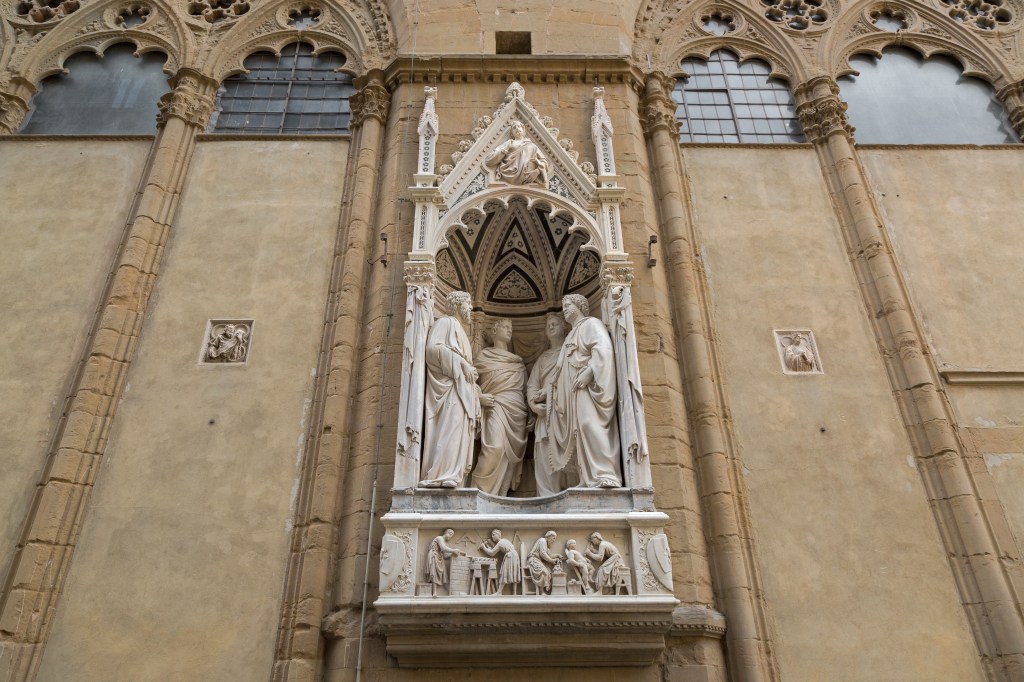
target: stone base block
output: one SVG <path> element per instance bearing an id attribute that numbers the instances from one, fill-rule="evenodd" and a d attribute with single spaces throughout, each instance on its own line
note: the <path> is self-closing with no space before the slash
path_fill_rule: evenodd
<path id="1" fill-rule="evenodd" d="M 378 612 L 380 629 L 386 637 L 388 654 L 396 658 L 400 667 L 452 668 L 467 667 L 547 667 L 646 666 L 654 663 L 665 647 L 665 637 L 673 627 L 673 610 L 678 602 L 672 596 L 644 596 L 534 597 L 515 601 L 496 596 L 463 598 L 380 600 L 374 605 Z"/>

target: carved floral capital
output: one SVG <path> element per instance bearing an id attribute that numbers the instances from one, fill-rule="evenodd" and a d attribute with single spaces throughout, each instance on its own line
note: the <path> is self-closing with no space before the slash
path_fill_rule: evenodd
<path id="1" fill-rule="evenodd" d="M 177 118 L 189 125 L 204 130 L 215 105 L 213 97 L 202 93 L 212 90 L 204 78 L 192 75 L 184 75 L 177 79 L 174 90 L 162 96 L 158 103 L 159 112 L 157 118 L 158 123 L 161 127 L 167 123 L 170 118 Z"/>
<path id="2" fill-rule="evenodd" d="M 840 99 L 838 86 L 834 80 L 826 76 L 819 76 L 800 85 L 793 91 L 797 102 L 796 113 L 803 127 L 808 141 L 813 142 L 823 140 L 831 135 L 839 133 L 852 136 L 854 129 L 849 123 L 846 116 L 847 104 Z"/>
<path id="3" fill-rule="evenodd" d="M 629 262 L 607 262 L 602 265 L 601 278 L 601 283 L 603 288 L 607 288 L 615 286 L 630 286 L 635 278 L 633 265 Z"/>
<path id="4" fill-rule="evenodd" d="M 1003 104 L 1007 112 L 1010 123 L 1014 130 L 1021 139 L 1024 139 L 1024 79 L 1010 84 L 1002 88 L 997 92 L 997 96 Z"/>
<path id="5" fill-rule="evenodd" d="M 8 93 L 0 92 L 0 135 L 11 135 L 16 133 L 28 111 L 28 107 L 26 103 L 22 98 Z"/>
<path id="6" fill-rule="evenodd" d="M 659 73 L 650 73 L 647 78 L 640 104 L 641 123 L 646 135 L 651 136 L 659 129 L 663 129 L 674 135 L 678 135 L 678 123 L 675 116 L 676 107 L 670 95 L 675 83 L 674 79 Z"/>
<path id="7" fill-rule="evenodd" d="M 418 262 L 414 261 L 405 263 L 404 276 L 404 280 L 408 288 L 417 287 L 433 287 L 435 282 L 435 265 L 431 262 Z"/>
<path id="8" fill-rule="evenodd" d="M 390 95 L 384 86 L 378 83 L 370 83 L 351 97 L 350 102 L 352 113 L 352 127 L 361 126 L 367 118 L 375 118 L 383 124 L 386 120 L 390 102 Z"/>

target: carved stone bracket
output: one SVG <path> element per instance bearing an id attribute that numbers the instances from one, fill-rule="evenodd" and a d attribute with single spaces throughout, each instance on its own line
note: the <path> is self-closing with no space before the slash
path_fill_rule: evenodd
<path id="1" fill-rule="evenodd" d="M 847 104 L 840 99 L 838 85 L 830 76 L 819 76 L 797 86 L 793 92 L 797 103 L 796 112 L 809 142 L 816 142 L 834 134 L 844 134 L 852 138 L 855 129 L 849 124 L 846 116 Z"/>
<path id="2" fill-rule="evenodd" d="M 384 86 L 377 82 L 371 82 L 351 97 L 350 104 L 352 111 L 351 124 L 353 128 L 360 126 L 369 118 L 375 118 L 383 125 L 386 121 L 391 99 L 390 95 Z"/>

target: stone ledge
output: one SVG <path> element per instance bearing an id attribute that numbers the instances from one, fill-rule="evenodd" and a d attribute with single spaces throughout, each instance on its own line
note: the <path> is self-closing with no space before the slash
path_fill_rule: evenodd
<path id="1" fill-rule="evenodd" d="M 392 490 L 392 501 L 391 512 L 504 514 L 552 514 L 602 512 L 654 511 L 653 488 L 636 488 L 592 489 L 572 488 L 552 496 L 527 498 L 503 497 L 488 494 L 474 488 L 461 488 L 453 490 L 422 488 L 397 488 Z"/>
<path id="2" fill-rule="evenodd" d="M 703 636 L 699 629 L 673 630 L 677 600 L 672 596 L 538 597 L 493 597 L 442 598 L 428 600 L 394 599 L 375 603 L 380 631 L 386 638 L 388 654 L 396 658 L 400 667 L 454 668 L 482 666 L 491 667 L 542 667 L 615 666 L 645 666 L 653 664 L 665 648 L 665 636 Z"/>

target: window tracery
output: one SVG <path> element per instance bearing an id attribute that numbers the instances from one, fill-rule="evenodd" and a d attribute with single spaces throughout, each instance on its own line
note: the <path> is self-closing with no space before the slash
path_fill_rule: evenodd
<path id="1" fill-rule="evenodd" d="M 327 134 L 348 132 L 351 115 L 350 98 L 354 91 L 349 74 L 338 71 L 345 63 L 345 57 L 339 53 L 331 52 L 314 55 L 312 47 L 304 43 L 293 43 L 283 48 L 279 57 L 269 52 L 258 52 L 248 57 L 244 63 L 248 71 L 225 79 L 219 94 L 219 111 L 211 122 L 214 132 L 269 134 Z"/>
<path id="2" fill-rule="evenodd" d="M 36 23 L 42 23 L 63 18 L 76 11 L 82 6 L 79 0 L 23 0 L 15 6 L 15 13 L 20 17 L 25 17 Z"/>
<path id="3" fill-rule="evenodd" d="M 210 24 L 237 18 L 247 13 L 250 9 L 250 4 L 244 0 L 193 0 L 188 4 L 187 11 L 191 16 L 201 18 Z"/>
<path id="4" fill-rule="evenodd" d="M 963 67 L 953 60 L 940 56 L 924 59 L 915 52 L 900 47 L 883 50 L 881 58 L 863 54 L 852 57 L 848 64 L 858 75 L 839 78 L 842 99 L 849 105 L 849 121 L 855 126 L 857 142 L 888 144 L 999 144 L 1016 142 L 1017 138 L 1007 120 L 1005 109 L 988 83 L 963 75 Z"/>
<path id="5" fill-rule="evenodd" d="M 145 23 L 148 19 L 151 13 L 150 7 L 140 4 L 136 4 L 125 7 L 118 12 L 114 22 L 121 28 L 129 29 L 138 27 Z"/>
<path id="6" fill-rule="evenodd" d="M 789 28 L 797 30 L 804 30 L 813 25 L 823 25 L 828 19 L 828 11 L 823 7 L 822 0 L 760 0 L 765 7 L 765 17 L 774 22 L 779 23 Z"/>
<path id="7" fill-rule="evenodd" d="M 736 55 L 726 50 L 712 52 L 709 60 L 684 59 L 681 66 L 688 76 L 677 80 L 673 94 L 681 142 L 783 143 L 804 141 L 803 133 L 795 114 L 795 104 L 786 83 L 770 77 L 771 68 L 763 62 L 754 59 L 741 63 Z"/>
<path id="8" fill-rule="evenodd" d="M 1013 16 L 1005 0 L 940 0 L 940 4 L 946 8 L 949 16 L 955 20 L 971 27 L 984 30 L 993 30 L 1012 21 Z"/>
<path id="9" fill-rule="evenodd" d="M 87 52 L 76 53 L 66 61 L 64 71 L 42 81 L 40 91 L 31 102 L 31 109 L 19 133 L 25 134 L 89 135 L 102 134 L 150 134 L 155 132 L 159 98 L 170 90 L 163 69 L 167 56 L 156 51 L 137 56 L 135 46 L 129 42 L 110 46 L 102 56 Z"/>

